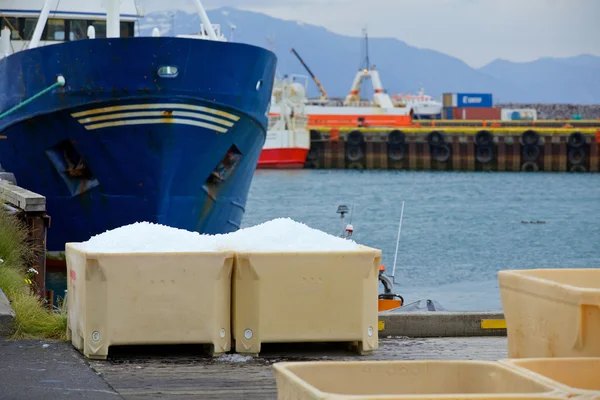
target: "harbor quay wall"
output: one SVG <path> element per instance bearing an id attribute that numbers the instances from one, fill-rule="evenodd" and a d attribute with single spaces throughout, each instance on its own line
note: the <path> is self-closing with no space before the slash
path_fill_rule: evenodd
<path id="1" fill-rule="evenodd" d="M 567 172 L 599 172 L 600 128 L 583 122 L 581 126 L 541 126 L 537 125 L 519 126 L 460 126 L 438 122 L 428 122 L 431 126 L 399 128 L 310 128 L 311 146 L 304 168 L 314 169 L 425 170 L 456 171 Z"/>

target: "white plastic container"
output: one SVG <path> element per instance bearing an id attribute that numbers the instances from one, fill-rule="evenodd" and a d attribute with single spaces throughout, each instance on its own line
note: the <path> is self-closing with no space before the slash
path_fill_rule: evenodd
<path id="1" fill-rule="evenodd" d="M 355 400 L 402 399 L 548 399 L 565 399 L 569 395 L 540 380 L 520 373 L 497 362 L 471 361 L 361 361 L 357 362 L 309 362 L 275 363 L 274 368 L 279 400 L 330 400 L 351 399 Z"/>
<path id="2" fill-rule="evenodd" d="M 112 254 L 90 253 L 79 249 L 69 242 L 66 246 L 68 281 L 68 339 L 89 359 L 107 359 L 109 346 L 117 345 L 164 344 L 207 344 L 212 346 L 212 354 L 218 354 L 229 351 L 231 347 L 230 319 L 231 277 L 233 262 L 233 252 L 145 253 Z"/>
<path id="3" fill-rule="evenodd" d="M 553 386 L 560 390 L 573 394 L 573 395 L 587 398 L 600 399 L 600 358 L 595 358 L 583 357 L 581 358 L 545 358 L 513 359 L 501 360 L 500 362 L 510 367 L 523 374 L 528 374 L 538 380 L 547 380 L 548 384 Z"/>
<path id="4" fill-rule="evenodd" d="M 500 271 L 498 275 L 502 302 L 507 328 L 509 358 L 572 357 L 600 357 L 600 268 L 590 269 L 545 269 Z"/>
<path id="5" fill-rule="evenodd" d="M 381 250 L 361 246 L 360 250 L 332 252 L 307 252 L 237 253 L 234 271 L 233 288 L 233 331 L 236 352 L 253 355 L 260 354 L 262 343 L 324 342 L 347 342 L 355 344 L 362 355 L 378 349 L 378 273 L 381 257 Z"/>

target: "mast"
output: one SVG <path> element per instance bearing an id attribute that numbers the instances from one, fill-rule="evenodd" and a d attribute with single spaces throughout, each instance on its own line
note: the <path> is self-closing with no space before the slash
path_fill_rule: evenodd
<path id="1" fill-rule="evenodd" d="M 370 68 L 369 52 L 368 41 L 368 35 L 367 30 L 368 29 L 364 28 L 365 39 L 366 49 L 366 69 L 369 70 Z"/>
<path id="2" fill-rule="evenodd" d="M 105 8 L 107 12 L 106 21 L 106 34 L 107 38 L 120 38 L 120 6 L 121 0 L 105 0 Z"/>
<path id="3" fill-rule="evenodd" d="M 193 1 L 196 7 L 201 20 L 205 28 L 210 40 L 218 40 L 216 34 L 205 10 L 200 1 L 201 0 L 195 0 Z"/>
<path id="4" fill-rule="evenodd" d="M 37 48 L 47 21 L 50 10 L 52 8 L 55 6 L 56 0 L 46 0 L 40 13 L 33 35 L 31 40 L 29 44 L 29 49 Z"/>

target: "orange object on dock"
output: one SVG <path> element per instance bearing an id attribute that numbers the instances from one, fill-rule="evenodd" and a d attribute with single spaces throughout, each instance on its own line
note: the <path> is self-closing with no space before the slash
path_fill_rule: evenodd
<path id="1" fill-rule="evenodd" d="M 382 299 L 378 299 L 378 312 L 388 311 L 394 309 L 398 308 L 402 306 L 402 300 L 397 299 L 399 300 L 393 299 L 394 300 Z"/>

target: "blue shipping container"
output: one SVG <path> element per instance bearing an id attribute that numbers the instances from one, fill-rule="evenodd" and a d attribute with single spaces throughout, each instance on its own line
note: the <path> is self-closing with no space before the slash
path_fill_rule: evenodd
<path id="1" fill-rule="evenodd" d="M 457 107 L 480 107 L 485 108 L 493 106 L 492 97 L 492 93 L 457 93 Z"/>
<path id="2" fill-rule="evenodd" d="M 452 111 L 453 107 L 444 107 L 444 118 L 449 120 L 453 119 L 453 113 Z"/>

